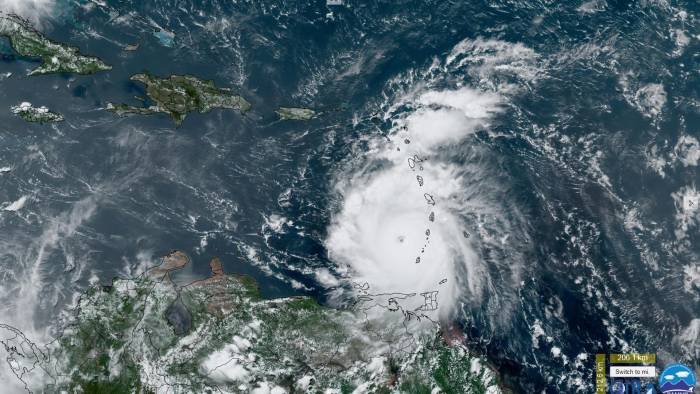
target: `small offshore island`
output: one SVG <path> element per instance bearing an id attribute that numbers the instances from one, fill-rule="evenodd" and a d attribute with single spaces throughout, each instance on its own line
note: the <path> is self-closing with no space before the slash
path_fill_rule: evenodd
<path id="1" fill-rule="evenodd" d="M 55 42 L 49 39 L 32 27 L 28 21 L 14 14 L 6 14 L 0 11 L 0 35 L 8 38 L 11 46 L 20 56 L 41 60 L 42 64 L 27 75 L 41 75 L 55 73 L 92 74 L 101 71 L 111 70 L 111 67 L 98 58 L 81 55 L 78 48 Z"/>
<path id="2" fill-rule="evenodd" d="M 46 106 L 34 107 L 30 102 L 23 102 L 19 105 L 10 107 L 11 112 L 19 116 L 27 122 L 40 123 L 40 124 L 47 123 L 61 122 L 65 119 L 61 114 L 51 111 Z"/>
<path id="3" fill-rule="evenodd" d="M 211 277 L 179 287 L 170 280 L 170 273 L 191 263 L 189 256 L 181 251 L 174 251 L 161 259 L 161 264 L 132 279 L 115 279 L 110 286 L 93 285 L 80 297 L 72 319 L 57 339 L 45 347 L 34 344 L 21 331 L 0 323 L 0 342 L 8 353 L 8 365 L 21 381 L 45 381 L 45 387 L 29 388 L 47 392 L 122 393 L 329 393 L 500 393 L 494 372 L 478 357 L 470 353 L 461 340 L 437 328 L 412 334 L 401 319 L 388 326 L 384 320 L 368 317 L 367 311 L 375 306 L 372 301 L 359 299 L 353 307 L 343 310 L 325 307 L 306 297 L 263 299 L 254 280 L 250 277 L 225 274 L 219 258 L 210 261 Z"/>
<path id="4" fill-rule="evenodd" d="M 164 113 L 169 114 L 178 126 L 182 124 L 188 113 L 193 112 L 205 113 L 217 108 L 224 108 L 238 110 L 243 114 L 251 108 L 250 103 L 240 96 L 233 93 L 231 89 L 216 87 L 212 81 L 204 81 L 190 75 L 173 75 L 167 78 L 159 78 L 149 74 L 135 74 L 130 79 L 146 85 L 146 93 L 149 99 L 153 101 L 154 105 L 138 107 L 125 104 L 108 103 L 106 109 L 121 116 L 128 114 L 145 114 Z"/>

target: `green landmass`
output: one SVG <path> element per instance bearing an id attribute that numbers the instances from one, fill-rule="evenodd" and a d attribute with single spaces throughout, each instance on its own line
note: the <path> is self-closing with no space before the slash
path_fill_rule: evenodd
<path id="1" fill-rule="evenodd" d="M 78 48 L 52 41 L 32 27 L 29 22 L 14 14 L 7 14 L 0 12 L 0 36 L 8 37 L 11 47 L 21 56 L 41 60 L 41 65 L 30 72 L 29 75 L 38 75 L 56 73 L 66 73 L 89 74 L 112 69 L 99 58 L 81 55 Z"/>
<path id="2" fill-rule="evenodd" d="M 50 111 L 46 106 L 39 107 L 35 107 L 31 103 L 25 102 L 10 108 L 11 112 L 19 116 L 27 122 L 42 123 L 50 123 L 63 121 L 64 119 L 62 115 L 56 112 Z"/>
<path id="3" fill-rule="evenodd" d="M 318 113 L 311 109 L 305 108 L 284 107 L 280 107 L 275 111 L 279 116 L 281 120 L 309 120 L 314 118 L 318 116 Z"/>
<path id="4" fill-rule="evenodd" d="M 19 330 L 0 324 L 0 342 L 8 353 L 8 365 L 21 381 L 28 382 L 30 377 L 43 376 L 47 386 L 29 389 L 45 392 L 112 393 L 212 393 L 216 392 L 239 393 L 261 392 L 280 393 L 500 393 L 491 370 L 459 341 L 452 339 L 438 328 L 411 333 L 406 322 L 371 318 L 365 302 L 346 310 L 328 308 L 305 296 L 266 300 L 261 297 L 256 282 L 250 277 L 225 274 L 218 259 L 211 260 L 211 278 L 178 287 L 170 279 L 170 273 L 189 264 L 189 259 L 183 252 L 174 252 L 162 259 L 162 264 L 133 279 L 117 279 L 109 286 L 92 286 L 79 300 L 72 323 L 65 328 L 57 340 L 44 349 L 34 344 Z"/>
<path id="5" fill-rule="evenodd" d="M 167 78 L 159 78 L 149 74 L 135 74 L 130 79 L 146 85 L 146 92 L 149 99 L 154 102 L 154 105 L 137 107 L 126 104 L 108 103 L 107 109 L 121 116 L 127 114 L 142 114 L 165 113 L 170 115 L 177 125 L 181 124 L 189 113 L 193 112 L 206 113 L 215 108 L 225 108 L 238 110 L 242 112 L 248 111 L 251 106 L 243 97 L 234 94 L 230 89 L 216 87 L 212 81 L 201 80 L 191 75 L 173 75 Z"/>

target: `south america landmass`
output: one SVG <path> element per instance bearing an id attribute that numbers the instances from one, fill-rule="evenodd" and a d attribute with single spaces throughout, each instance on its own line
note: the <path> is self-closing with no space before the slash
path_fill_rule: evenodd
<path id="1" fill-rule="evenodd" d="M 263 299 L 256 282 L 252 277 L 225 273 L 221 262 L 217 257 L 210 261 L 211 276 L 179 287 L 171 278 L 171 274 L 191 263 L 190 257 L 182 251 L 173 251 L 161 259 L 160 264 L 133 278 L 117 278 L 109 285 L 92 285 L 80 296 L 71 318 L 54 341 L 44 345 L 35 344 L 20 331 L 9 325 L 0 324 L 0 343 L 8 354 L 7 361 L 10 368 L 30 392 L 185 393 L 189 392 L 343 393 L 500 393 L 497 376 L 482 358 L 472 353 L 460 338 L 437 325 L 432 329 L 413 333 L 399 320 L 385 319 L 366 310 L 368 303 L 358 302 L 344 310 L 320 305 L 310 297 Z M 28 382 L 46 382 L 44 387 L 34 387 Z"/>

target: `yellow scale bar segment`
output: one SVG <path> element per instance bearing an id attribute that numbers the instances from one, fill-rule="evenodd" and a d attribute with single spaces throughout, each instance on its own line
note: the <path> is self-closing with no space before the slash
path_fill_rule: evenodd
<path id="1" fill-rule="evenodd" d="M 656 364 L 656 354 L 646 353 L 630 353 L 628 354 L 610 354 L 610 363 L 613 364 Z"/>
<path id="2" fill-rule="evenodd" d="M 596 389 L 595 394 L 606 394 L 607 383 L 606 378 L 606 354 L 596 354 L 596 365 L 595 369 L 596 373 Z"/>

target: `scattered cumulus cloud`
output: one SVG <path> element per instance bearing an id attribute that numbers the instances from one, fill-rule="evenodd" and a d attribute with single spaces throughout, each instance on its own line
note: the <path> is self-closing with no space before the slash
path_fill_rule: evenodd
<path id="1" fill-rule="evenodd" d="M 685 167 L 697 166 L 700 161 L 700 142 L 694 137 L 687 135 L 682 135 L 674 149 L 674 155 L 682 164 Z"/>

